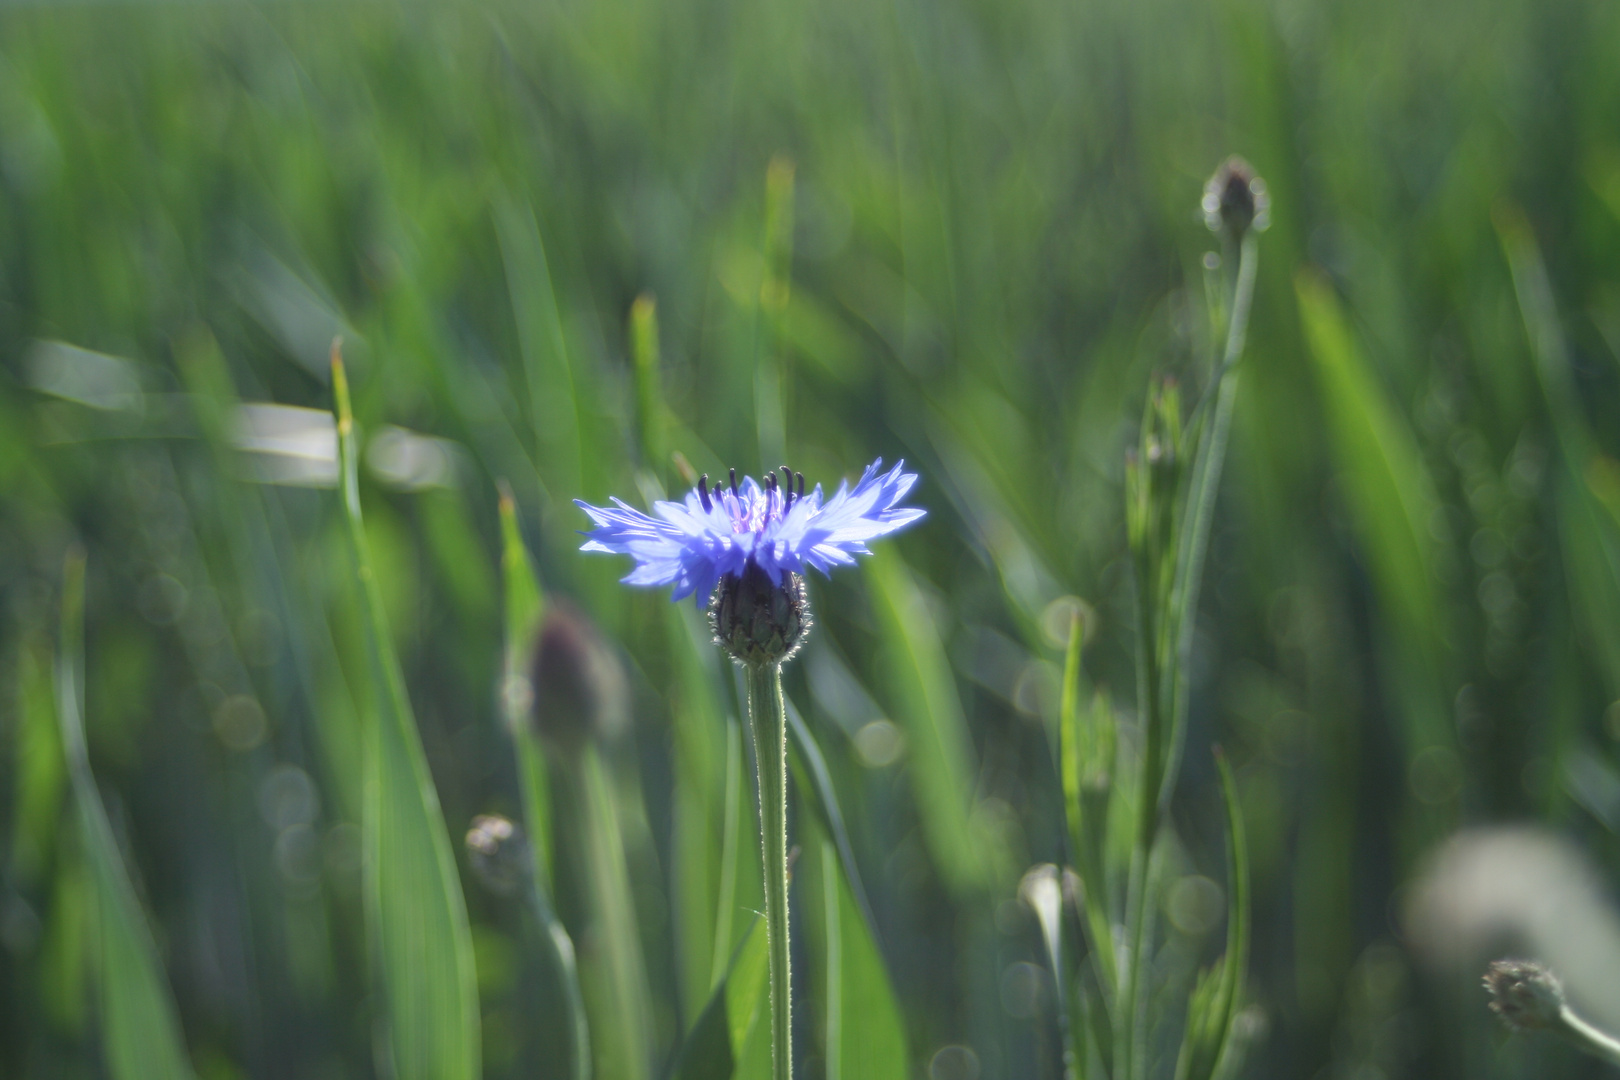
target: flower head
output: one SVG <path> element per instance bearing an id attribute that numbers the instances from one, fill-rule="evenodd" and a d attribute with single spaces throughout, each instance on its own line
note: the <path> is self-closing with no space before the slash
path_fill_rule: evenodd
<path id="1" fill-rule="evenodd" d="M 1558 1026 L 1565 1004 L 1563 988 L 1556 975 L 1536 961 L 1510 960 L 1496 960 L 1488 966 L 1483 982 L 1491 998 L 1489 1006 L 1510 1029 L 1517 1031 L 1554 1028 Z"/>
<path id="2" fill-rule="evenodd" d="M 779 475 L 769 473 L 763 486 L 749 476 L 739 484 L 732 469 L 729 487 L 709 487 L 706 475 L 682 502 L 656 501 L 651 517 L 614 498 L 610 509 L 575 500 L 595 524 L 581 550 L 632 555 L 638 565 L 622 580 L 627 584 L 648 586 L 673 585 L 673 601 L 692 595 L 701 607 L 723 579 L 739 579 L 755 567 L 773 584 L 787 586 L 792 575 L 802 575 L 810 566 L 826 575 L 834 565 L 853 564 L 855 555 L 870 554 L 866 544 L 921 519 L 926 511 L 897 505 L 916 483 L 917 475 L 903 471 L 903 462 L 880 474 L 881 458 L 868 467 L 853 489 L 845 482 L 825 501 L 820 485 L 805 495 L 803 476 L 783 467 Z"/>
<path id="3" fill-rule="evenodd" d="M 1207 225 L 1212 232 L 1223 233 L 1238 240 L 1251 229 L 1262 231 L 1268 227 L 1270 199 L 1266 184 L 1243 158 L 1234 155 L 1221 164 L 1206 184 L 1201 204 Z"/>

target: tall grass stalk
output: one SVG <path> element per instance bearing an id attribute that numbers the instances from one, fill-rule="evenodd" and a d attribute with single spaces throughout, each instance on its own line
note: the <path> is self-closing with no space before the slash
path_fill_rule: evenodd
<path id="1" fill-rule="evenodd" d="M 1121 1080 L 1139 1080 L 1146 1075 L 1147 987 L 1143 974 L 1152 947 L 1153 861 L 1162 817 L 1175 785 L 1189 709 L 1189 673 L 1199 594 L 1236 396 L 1257 268 L 1257 234 L 1248 229 L 1233 239 L 1238 254 L 1230 292 L 1215 314 L 1217 326 L 1225 313 L 1225 343 L 1206 395 L 1190 418 L 1199 433 L 1185 494 L 1179 490 L 1180 412 L 1173 386 L 1154 393 L 1144 420 L 1142 459 L 1132 464 L 1128 495 L 1137 596 L 1138 706 L 1141 719 L 1140 783 L 1126 897 L 1126 955 L 1115 1023 L 1115 1042 Z"/>
<path id="2" fill-rule="evenodd" d="M 789 880 L 787 837 L 787 717 L 781 682 L 780 663 L 749 665 L 746 669 L 749 718 L 757 769 L 769 963 L 773 1080 L 790 1080 L 792 1074 L 791 993 L 788 896 Z"/>

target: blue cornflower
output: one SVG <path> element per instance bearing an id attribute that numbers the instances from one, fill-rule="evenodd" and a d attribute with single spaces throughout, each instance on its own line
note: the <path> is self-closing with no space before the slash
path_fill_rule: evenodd
<path id="1" fill-rule="evenodd" d="M 834 565 L 853 564 L 855 555 L 870 554 L 866 544 L 921 519 L 926 511 L 897 505 L 916 483 L 916 474 L 903 472 L 903 461 L 880 475 L 880 458 L 867 468 L 852 490 L 845 481 L 825 503 L 820 485 L 805 496 L 803 475 L 781 468 L 782 484 L 770 473 L 763 486 L 749 476 L 739 485 L 731 469 L 729 491 L 717 484 L 710 490 L 706 475 L 682 502 L 658 501 L 651 517 L 614 498 L 614 508 L 600 508 L 575 500 L 598 527 L 588 532 L 582 550 L 632 555 L 638 564 L 623 582 L 643 586 L 674 585 L 672 600 L 693 596 L 700 607 L 723 579 L 740 579 L 756 567 L 775 585 L 784 586 L 811 566 L 825 575 Z"/>

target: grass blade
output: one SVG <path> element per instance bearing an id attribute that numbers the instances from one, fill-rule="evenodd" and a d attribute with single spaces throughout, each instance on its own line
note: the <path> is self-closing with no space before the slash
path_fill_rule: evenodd
<path id="1" fill-rule="evenodd" d="M 1422 688 L 1410 713 L 1416 737 L 1409 749 L 1413 754 L 1431 745 L 1450 745 L 1454 740 L 1445 706 L 1441 614 L 1445 609 L 1436 589 L 1438 550 L 1429 530 L 1439 505 L 1419 448 L 1407 423 L 1385 396 L 1366 365 L 1338 301 L 1327 282 L 1317 274 L 1302 272 L 1295 279 L 1299 310 L 1321 389 L 1331 449 L 1340 469 L 1359 542 L 1366 553 L 1379 602 L 1397 626 L 1408 675 Z"/>
<path id="2" fill-rule="evenodd" d="M 910 572 L 892 546 L 880 548 L 864 563 L 879 627 L 883 656 L 894 691 L 892 706 L 912 749 L 912 777 L 926 843 L 946 882 L 959 893 L 987 886 L 999 875 L 970 820 L 967 794 L 975 788 L 966 721 L 945 651 L 923 597 Z"/>
<path id="3" fill-rule="evenodd" d="M 909 1067 L 905 1030 L 886 968 L 857 897 L 843 871 L 843 863 L 833 843 L 824 839 L 819 848 L 826 938 L 826 1030 L 825 1053 L 828 1080 L 887 1080 L 908 1075 Z"/>
<path id="4" fill-rule="evenodd" d="M 1101 695 L 1083 718 L 1080 703 L 1082 688 L 1081 651 L 1085 632 L 1078 612 L 1071 619 L 1060 703 L 1060 765 L 1071 857 L 1084 886 L 1084 914 L 1087 938 L 1105 1001 L 1111 1003 L 1119 982 L 1108 903 L 1108 887 L 1104 857 L 1110 789 L 1115 753 L 1115 730 L 1111 706 Z"/>
<path id="5" fill-rule="evenodd" d="M 116 1080 L 188 1080 L 193 1076 L 175 1007 L 152 936 L 123 863 L 88 762 L 82 713 L 84 562 L 82 551 L 70 554 L 65 569 L 60 652 L 56 661 L 57 710 L 93 897 L 94 976 L 98 988 L 103 1048 L 109 1073 Z"/>
<path id="6" fill-rule="evenodd" d="M 502 702 L 508 729 L 518 752 L 518 769 L 525 814 L 525 825 L 532 844 L 538 878 L 547 894 L 551 893 L 552 842 L 549 791 L 543 751 L 528 722 L 528 706 L 533 694 L 528 684 L 527 664 L 540 628 L 543 611 L 543 596 L 519 530 L 514 499 L 509 489 L 503 483 L 499 503 L 502 544 L 502 570 L 504 586 L 504 638 Z"/>
<path id="7" fill-rule="evenodd" d="M 589 1028 L 580 987 L 574 945 L 552 904 L 552 846 L 549 786 L 543 749 L 529 721 L 528 706 L 532 699 L 526 666 L 540 628 L 543 606 L 541 590 L 519 530 L 513 496 L 503 485 L 499 505 L 503 550 L 505 648 L 502 699 L 508 731 L 515 745 L 526 827 L 533 857 L 529 900 L 547 946 L 546 962 L 560 989 L 567 1014 L 563 1024 L 570 1034 L 569 1059 L 574 1080 L 589 1080 L 591 1073 Z"/>
<path id="8" fill-rule="evenodd" d="M 767 944 L 763 932 L 755 932 L 761 920 L 757 917 L 751 921 L 727 960 L 705 1006 L 679 1048 L 666 1075 L 666 1080 L 729 1080 L 736 1071 L 737 1055 L 748 1036 L 765 988 L 765 976 L 768 963 Z"/>
<path id="9" fill-rule="evenodd" d="M 536 461 L 552 492 L 582 492 L 586 460 L 582 450 L 584 431 L 575 382 L 546 249 L 533 208 L 508 199 L 498 206 L 495 220 L 529 396 L 530 416 L 536 447 Z"/>
<path id="10" fill-rule="evenodd" d="M 876 921 L 855 860 L 847 829 L 825 759 L 809 728 L 792 702 L 787 701 L 791 750 L 794 762 L 799 766 L 800 791 L 809 796 L 810 808 L 832 839 L 846 883 L 870 935 L 875 942 L 879 939 Z"/>
<path id="11" fill-rule="evenodd" d="M 1224 754 L 1217 750 L 1217 761 L 1226 820 L 1228 847 L 1228 873 L 1227 888 L 1229 905 L 1226 950 L 1221 971 L 1221 994 L 1216 1021 L 1219 1025 L 1218 1040 L 1211 1065 L 1213 1077 L 1228 1074 L 1235 1065 L 1234 1031 L 1241 1003 L 1242 986 L 1247 969 L 1251 923 L 1250 902 L 1250 871 L 1245 827 L 1232 770 Z"/>
<path id="12" fill-rule="evenodd" d="M 357 438 L 344 369 L 335 344 L 332 358 L 342 489 L 371 680 L 365 807 L 365 898 L 369 932 L 386 1011 L 391 1072 L 399 1080 L 475 1080 L 480 1074 L 480 1024 L 473 953 L 467 913 L 449 837 L 415 723 L 399 662 L 392 648 L 381 592 L 373 568 L 361 514 L 357 474 Z"/>
<path id="13" fill-rule="evenodd" d="M 1509 265 L 1536 372 L 1569 479 L 1557 487 L 1560 501 L 1565 507 L 1558 520 L 1573 607 L 1579 615 L 1595 657 L 1604 671 L 1611 694 L 1620 691 L 1620 633 L 1614 615 L 1620 611 L 1620 498 L 1616 498 L 1615 464 L 1602 453 L 1580 403 L 1571 370 L 1571 360 L 1543 259 L 1528 221 L 1520 210 L 1504 204 L 1494 214 L 1496 227 Z"/>

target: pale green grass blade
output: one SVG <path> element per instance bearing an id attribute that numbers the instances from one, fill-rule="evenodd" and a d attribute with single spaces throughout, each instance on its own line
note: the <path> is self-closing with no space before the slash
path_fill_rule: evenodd
<path id="1" fill-rule="evenodd" d="M 1610 694 L 1620 693 L 1620 544 L 1620 469 L 1601 452 L 1577 396 L 1568 348 L 1545 266 L 1533 232 L 1521 211 L 1504 204 L 1493 217 L 1509 265 L 1536 372 L 1569 479 L 1556 487 L 1562 506 L 1559 529 L 1572 604 L 1581 617 L 1586 636 L 1606 676 Z"/>
<path id="2" fill-rule="evenodd" d="M 878 938 L 876 921 L 857 865 L 845 822 L 825 759 L 811 731 L 791 701 L 786 701 L 790 740 L 790 761 L 795 765 L 800 794 L 809 801 L 809 808 L 832 839 L 844 878 L 868 932 L 874 941 Z"/>
<path id="3" fill-rule="evenodd" d="M 1438 638 L 1434 564 L 1436 557 L 1428 526 L 1438 504 L 1412 433 L 1373 378 L 1357 347 L 1344 313 L 1328 282 L 1313 273 L 1300 273 L 1295 282 L 1301 318 L 1319 378 L 1335 457 L 1344 471 L 1350 501 L 1371 562 L 1382 603 L 1428 645 Z"/>
<path id="4" fill-rule="evenodd" d="M 771 1029 L 769 995 L 769 941 L 761 917 L 745 932 L 747 936 L 726 986 L 726 1011 L 735 1063 L 733 1075 L 739 1080 L 764 1080 L 771 1075 Z"/>
<path id="5" fill-rule="evenodd" d="M 536 872 L 548 895 L 552 892 L 552 844 L 549 789 L 543 751 L 529 723 L 529 707 L 532 697 L 527 664 L 541 625 L 543 602 L 541 589 L 519 529 L 513 495 L 503 483 L 499 503 L 502 544 L 502 570 L 504 594 L 504 671 L 501 698 L 507 726 L 518 752 L 518 769 L 524 804 L 525 822 L 536 862 Z"/>
<path id="6" fill-rule="evenodd" d="M 1228 1075 L 1235 1069 L 1237 1048 L 1234 1037 L 1248 965 L 1251 930 L 1251 885 L 1247 838 L 1242 809 L 1231 767 L 1224 754 L 1216 751 L 1227 830 L 1227 855 L 1228 933 L 1221 975 L 1220 1010 L 1212 1019 L 1219 1025 L 1211 1069 L 1214 1077 Z"/>
<path id="7" fill-rule="evenodd" d="M 756 916 L 743 928 L 742 937 L 727 959 L 708 1001 L 684 1039 L 666 1075 L 669 1080 L 729 1080 L 736 1071 L 737 1052 L 741 1047 L 735 1040 L 746 1039 L 764 993 L 768 943 L 762 930 L 755 932 L 763 921 Z"/>
<path id="8" fill-rule="evenodd" d="M 1084 910 L 1087 938 L 1105 1000 L 1111 1001 L 1119 983 L 1108 902 L 1105 842 L 1115 747 L 1114 721 L 1110 704 L 1100 696 L 1090 709 L 1082 709 L 1083 677 L 1081 662 L 1084 628 L 1078 612 L 1071 619 L 1060 700 L 1059 737 L 1060 771 L 1071 857 L 1084 885 Z"/>
<path id="9" fill-rule="evenodd" d="M 10 870 L 18 882 L 32 886 L 42 874 L 55 843 L 64 790 L 68 782 L 61 731 L 52 701 L 52 672 L 48 646 L 43 634 L 30 635 L 18 651 L 16 663 L 17 710 L 15 744 L 16 790 L 11 829 Z"/>
<path id="10" fill-rule="evenodd" d="M 1446 609 L 1438 594 L 1437 561 L 1442 556 L 1430 530 L 1440 506 L 1411 428 L 1377 383 L 1361 354 L 1345 315 L 1329 283 L 1315 273 L 1302 272 L 1294 279 L 1298 305 L 1321 393 L 1330 448 L 1343 481 L 1358 540 L 1365 551 L 1377 597 L 1400 633 L 1402 674 L 1414 681 L 1408 718 L 1414 725 L 1413 753 L 1432 745 L 1448 745 L 1455 739 L 1444 699 L 1442 667 L 1445 661 L 1441 615 Z"/>
<path id="11" fill-rule="evenodd" d="M 591 927 L 581 933 L 584 950 L 581 981 L 591 1021 L 593 1052 L 599 1080 L 640 1080 L 649 1075 L 652 1047 L 652 1009 L 646 964 L 629 875 L 619 801 L 598 748 L 588 743 L 568 768 L 578 771 L 569 783 L 558 783 L 560 798 L 578 800 L 584 820 L 583 825 Z"/>
<path id="12" fill-rule="evenodd" d="M 575 1080 L 589 1080 L 591 1073 L 589 1027 L 583 1003 L 573 942 L 555 912 L 549 784 L 542 746 L 529 720 L 532 694 L 526 665 L 540 628 L 543 611 L 542 591 L 520 534 L 513 497 L 503 483 L 499 504 L 504 592 L 504 675 L 501 697 L 507 727 L 516 751 L 526 830 L 532 853 L 531 905 L 547 945 L 546 967 L 560 989 L 566 1015 L 564 1025 L 570 1034 L 569 1058 Z"/>
<path id="13" fill-rule="evenodd" d="M 1208 970 L 1201 973 L 1188 1008 L 1187 1024 L 1176 1072 L 1177 1080 L 1206 1080 L 1230 1074 L 1235 1067 L 1239 1049 L 1233 1040 L 1247 966 L 1250 931 L 1250 872 L 1246 834 L 1233 775 L 1224 754 L 1217 750 L 1216 756 L 1225 814 L 1227 837 L 1227 934 L 1225 954 Z"/>
<path id="14" fill-rule="evenodd" d="M 739 818 L 743 784 L 739 733 L 735 721 L 727 718 L 716 691 L 718 676 L 715 650 L 700 616 L 687 604 L 665 604 L 663 613 L 673 681 L 670 703 L 674 779 L 673 862 L 672 868 L 681 1000 L 689 1018 L 705 1007 L 736 943 L 733 934 L 737 834 L 726 824 Z"/>
<path id="15" fill-rule="evenodd" d="M 717 984 L 728 962 L 726 949 L 735 937 L 733 927 L 742 919 L 741 882 L 754 880 L 757 863 L 751 856 L 756 845 L 749 843 L 748 830 L 753 819 L 744 808 L 750 801 L 745 771 L 745 758 L 741 721 L 729 717 L 726 725 L 725 778 L 719 875 L 716 894 L 713 962 L 711 983 Z"/>
<path id="16" fill-rule="evenodd" d="M 92 964 L 98 995 L 103 1050 L 108 1071 L 115 1080 L 189 1080 L 193 1076 L 176 1010 L 151 933 L 126 870 L 89 766 L 82 715 L 84 564 L 82 552 L 70 555 L 65 568 L 61 644 L 56 663 L 57 710 L 92 893 Z"/>
<path id="17" fill-rule="evenodd" d="M 356 572 L 355 582 L 373 688 L 366 772 L 364 889 L 369 935 L 386 1019 L 388 1068 L 398 1080 L 474 1080 L 480 1075 L 481 1041 L 475 969 L 467 912 L 451 845 L 406 691 L 404 677 L 388 633 L 387 620 L 362 521 L 357 474 L 357 436 L 344 369 L 334 347 L 333 374 L 343 502 Z"/>
<path id="18" fill-rule="evenodd" d="M 828 1080 L 884 1080 L 909 1075 L 908 1052 L 903 1021 L 886 968 L 867 924 L 867 918 L 842 871 L 842 862 L 832 842 L 821 841 L 820 870 L 826 949 L 825 994 L 825 1056 Z"/>
<path id="19" fill-rule="evenodd" d="M 884 546 L 864 563 L 879 628 L 880 650 L 890 686 L 895 717 L 904 729 L 911 755 L 910 779 L 918 802 L 924 839 L 943 877 L 953 890 L 963 892 L 985 887 L 1002 875 L 970 820 L 970 799 L 976 783 L 966 720 L 938 628 L 910 571 L 892 546 Z"/>
<path id="20" fill-rule="evenodd" d="M 540 469 L 554 497 L 563 498 L 583 490 L 586 456 L 583 447 L 584 432 L 579 409 L 578 392 L 564 334 L 547 253 L 534 211 L 531 206 L 504 199 L 497 207 L 495 220 L 529 397 L 530 416 Z"/>
<path id="21" fill-rule="evenodd" d="M 661 389 L 659 334 L 656 301 L 650 294 L 642 294 L 632 303 L 629 327 L 635 380 L 638 422 L 643 466 L 651 470 L 661 483 L 668 464 L 665 448 L 666 410 Z"/>

